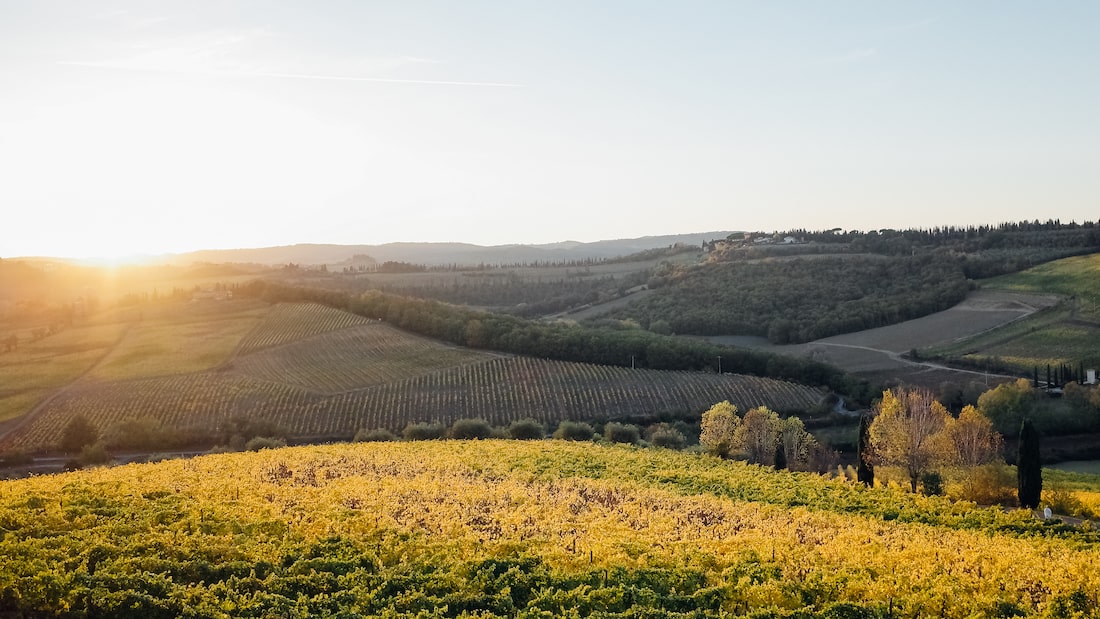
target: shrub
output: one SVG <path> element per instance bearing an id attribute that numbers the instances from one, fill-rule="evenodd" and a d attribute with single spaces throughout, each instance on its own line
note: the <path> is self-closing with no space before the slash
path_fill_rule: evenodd
<path id="1" fill-rule="evenodd" d="M 444 427 L 439 424 L 417 423 L 409 423 L 402 432 L 402 437 L 406 440 L 412 441 L 419 440 L 435 440 L 443 438 L 445 431 Z"/>
<path id="2" fill-rule="evenodd" d="M 510 438 L 509 433 L 509 429 L 504 427 L 493 426 L 491 430 L 490 438 L 495 439 L 506 439 Z"/>
<path id="3" fill-rule="evenodd" d="M 625 424 L 612 422 L 605 425 L 604 430 L 604 438 L 611 442 L 617 443 L 636 444 L 640 439 L 640 432 L 638 427 L 632 424 Z"/>
<path id="4" fill-rule="evenodd" d="M 513 422 L 507 429 L 507 433 L 512 439 L 523 440 L 536 440 L 543 439 L 547 433 L 544 425 L 533 419 L 528 418 Z"/>
<path id="5" fill-rule="evenodd" d="M 383 428 L 377 428 L 375 429 L 361 429 L 354 435 L 353 442 L 372 442 L 395 441 L 399 438 L 392 432 Z"/>
<path id="6" fill-rule="evenodd" d="M 261 437 L 257 436 L 247 441 L 244 447 L 248 451 L 258 451 L 264 449 L 271 449 L 285 447 L 287 444 L 284 439 L 272 437 Z"/>
<path id="7" fill-rule="evenodd" d="M 106 447 L 103 441 L 98 441 L 92 444 L 85 445 L 77 457 L 68 461 L 65 466 L 65 470 L 74 470 L 99 464 L 106 464 L 112 461 L 112 457 L 106 452 Z"/>
<path id="8" fill-rule="evenodd" d="M 661 423 L 650 427 L 647 433 L 649 436 L 649 441 L 653 446 L 658 447 L 676 450 L 682 450 L 686 445 L 686 439 L 683 433 L 670 424 L 665 423 Z"/>
<path id="9" fill-rule="evenodd" d="M 455 421 L 450 430 L 450 437 L 454 439 L 486 439 L 490 437 L 492 433 L 492 429 L 489 423 L 482 419 L 460 419 Z"/>
<path id="10" fill-rule="evenodd" d="M 932 471 L 921 474 L 920 481 L 922 493 L 927 496 L 938 496 L 944 494 L 943 483 L 943 477 L 939 472 Z"/>
<path id="11" fill-rule="evenodd" d="M 554 439 L 577 441 L 588 441 L 593 439 L 595 432 L 591 425 L 583 422 L 570 421 L 566 420 L 561 422 L 553 435 Z"/>

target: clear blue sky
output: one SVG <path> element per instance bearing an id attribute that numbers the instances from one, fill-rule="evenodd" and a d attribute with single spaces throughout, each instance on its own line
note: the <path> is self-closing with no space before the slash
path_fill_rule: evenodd
<path id="1" fill-rule="evenodd" d="M 40 254 L 92 256 L 313 242 L 461 241 L 490 244 L 591 240 L 722 229 L 871 228 L 983 223 L 1029 219 L 1096 220 L 1100 207 L 1100 2 L 416 2 L 302 1 L 73 2 L 0 0 L 0 199 L 4 220 L 0 256 Z"/>

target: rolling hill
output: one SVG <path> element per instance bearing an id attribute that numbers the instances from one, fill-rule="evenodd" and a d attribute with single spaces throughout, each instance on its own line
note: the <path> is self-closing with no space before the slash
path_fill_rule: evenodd
<path id="1" fill-rule="evenodd" d="M 104 432 L 137 421 L 154 427 L 173 444 L 212 444 L 226 439 L 223 433 L 237 419 L 252 419 L 279 427 L 296 439 L 349 438 L 361 429 L 382 428 L 398 431 L 412 421 L 449 423 L 462 418 L 482 418 L 498 426 L 529 417 L 551 425 L 565 419 L 648 418 L 697 415 L 715 402 L 729 399 L 743 409 L 764 404 L 779 411 L 803 411 L 817 406 L 824 394 L 816 389 L 783 381 L 740 375 L 634 369 L 497 354 L 457 347 L 401 331 L 386 324 L 316 304 L 302 303 L 259 306 L 253 301 L 209 302 L 189 305 L 186 312 L 169 314 L 190 328 L 191 341 L 165 335 L 166 325 L 149 328 L 143 312 L 128 328 L 128 334 L 110 348 L 99 349 L 74 380 L 52 382 L 50 395 L 0 440 L 0 447 L 37 451 L 54 445 L 68 421 L 81 414 Z M 236 345 L 227 345 L 226 333 L 236 333 Z"/>
<path id="2" fill-rule="evenodd" d="M 643 449 L 554 441 L 431 441 L 412 443 L 311 446 L 135 465 L 2 482 L 0 509 L 0 611 L 14 616 L 209 617 L 291 616 L 584 617 L 965 617 L 1096 616 L 1100 541 L 1093 529 L 1037 520 L 1026 510 L 1006 511 L 906 493 L 660 449 Z"/>

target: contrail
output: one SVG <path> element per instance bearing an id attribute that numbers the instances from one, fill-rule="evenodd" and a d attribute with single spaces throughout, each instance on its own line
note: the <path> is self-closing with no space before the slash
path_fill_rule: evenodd
<path id="1" fill-rule="evenodd" d="M 389 83 L 400 84 L 465 86 L 511 88 L 523 88 L 522 84 L 494 82 L 484 82 L 382 78 L 287 73 L 265 72 L 233 72 L 177 70 L 161 68 L 127 66 L 122 64 L 75 61 L 58 61 L 58 65 L 85 67 L 104 69 L 215 76 L 216 77 L 248 77 L 334 81 Z"/>

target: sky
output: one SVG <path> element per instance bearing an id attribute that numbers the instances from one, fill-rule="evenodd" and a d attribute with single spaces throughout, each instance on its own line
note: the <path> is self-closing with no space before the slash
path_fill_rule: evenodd
<path id="1" fill-rule="evenodd" d="M 294 2 L 238 0 L 120 1 L 0 0 L 0 257 L 33 255 L 103 257 L 301 243 L 469 242 L 485 245 L 595 240 L 719 230 L 868 229 L 981 224 L 1035 219 L 1100 220 L 1100 3 L 1095 2 L 637 1 L 384 2 L 323 0 Z"/>

